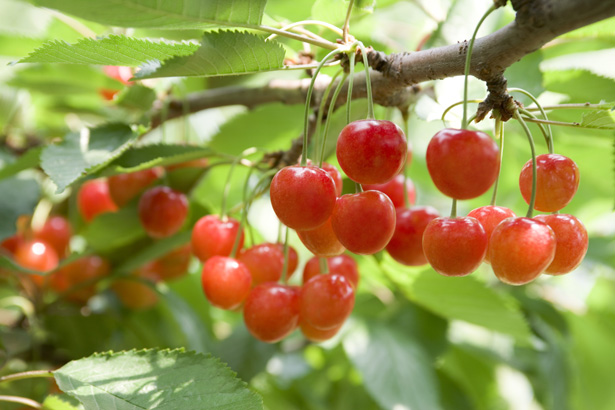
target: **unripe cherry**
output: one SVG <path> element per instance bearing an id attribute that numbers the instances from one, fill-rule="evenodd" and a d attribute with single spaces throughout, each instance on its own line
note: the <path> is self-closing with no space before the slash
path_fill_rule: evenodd
<path id="1" fill-rule="evenodd" d="M 491 265 L 496 276 L 503 282 L 513 285 L 520 285 L 528 283 L 540 275 L 552 262 L 555 254 L 556 246 L 556 239 L 553 230 L 546 224 L 537 220 L 525 217 L 518 217 L 504 220 L 495 228 L 491 236 L 489 249 Z"/>
<path id="2" fill-rule="evenodd" d="M 379 191 L 365 191 L 355 194 L 348 194 L 338 198 L 331 220 L 333 230 L 341 244 L 353 253 L 362 254 L 373 254 L 385 248 L 394 233 L 396 216 L 393 204 L 387 196 Z"/>
<path id="3" fill-rule="evenodd" d="M 401 170 L 408 155 L 407 141 L 402 129 L 393 122 L 381 120 L 358 120 L 350 123 L 343 128 L 338 138 L 336 149 L 337 158 L 342 169 L 350 179 L 361 184 L 380 184 L 385 183 L 395 177 Z"/>
<path id="4" fill-rule="evenodd" d="M 469 217 L 440 217 L 431 221 L 426 228 L 423 235 L 423 249 L 426 258 L 435 271 L 446 276 L 465 276 L 475 271 L 481 264 L 487 251 L 487 236 L 483 227 L 475 218 Z"/>
<path id="5" fill-rule="evenodd" d="M 278 171 L 271 182 L 270 195 L 272 206 L 277 216 L 281 222 L 290 228 L 297 230 L 313 229 L 325 223 L 331 215 L 337 197 L 335 183 L 332 177 L 325 171 L 319 168 L 311 166 L 289 166 Z"/>
<path id="6" fill-rule="evenodd" d="M 575 162 L 564 156 L 557 154 L 543 154 L 536 157 L 537 167 L 537 176 L 536 197 L 534 209 L 544 212 L 554 212 L 563 208 L 571 201 L 577 190 L 579 185 L 579 170 Z M 520 188 L 523 198 L 529 205 L 532 189 L 532 162 L 530 159 L 524 166 L 520 174 L 519 183 Z"/>
<path id="7" fill-rule="evenodd" d="M 249 332 L 257 339 L 269 343 L 273 343 L 281 340 L 292 332 L 298 326 L 300 304 L 299 289 L 295 287 L 280 284 L 273 282 L 265 282 L 255 287 L 250 293 L 245 302 L 243 310 L 245 324 Z"/>
<path id="8" fill-rule="evenodd" d="M 572 215 L 566 214 L 551 214 L 549 215 L 539 215 L 533 218 L 550 226 L 555 233 L 556 241 L 556 249 L 554 258 L 551 264 L 546 268 L 545 273 L 553 275 L 560 275 L 568 273 L 578 267 L 587 252 L 588 246 L 588 234 L 582 222 Z"/>
<path id="9" fill-rule="evenodd" d="M 437 210 L 430 206 L 419 206 L 408 209 L 399 208 L 396 212 L 396 223 L 393 235 L 386 247 L 387 252 L 399 263 L 409 266 L 419 266 L 427 264 L 427 260 L 424 253 L 422 240 L 424 231 L 427 225 L 434 219 L 440 216 Z"/>
<path id="10" fill-rule="evenodd" d="M 429 143 L 426 153 L 426 164 L 431 177 L 435 185 L 443 194 L 456 199 L 469 199 L 477 197 L 486 192 L 493 184 L 497 178 L 500 166 L 500 159 L 498 145 L 484 132 L 460 129 L 442 129 L 436 133 Z"/>

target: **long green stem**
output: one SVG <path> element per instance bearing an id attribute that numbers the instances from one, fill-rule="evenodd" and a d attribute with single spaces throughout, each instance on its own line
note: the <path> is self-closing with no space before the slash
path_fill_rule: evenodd
<path id="1" fill-rule="evenodd" d="M 301 21 L 294 22 L 283 27 L 280 30 L 285 32 L 299 26 L 314 25 L 323 27 L 333 32 L 338 35 L 342 36 L 344 32 L 337 27 L 329 23 L 317 20 L 303 20 Z M 281 34 L 275 33 L 266 38 L 266 42 L 267 41 L 271 40 Z"/>
<path id="2" fill-rule="evenodd" d="M 307 150 L 308 140 L 309 118 L 310 107 L 311 99 L 315 82 L 317 77 L 323 66 L 330 57 L 339 52 L 337 48 L 336 49 L 327 54 L 322 60 L 314 72 L 307 93 L 304 115 L 304 130 L 303 141 L 302 154 L 301 165 L 306 167 L 307 163 Z"/>
<path id="3" fill-rule="evenodd" d="M 563 104 L 547 106 L 542 106 L 543 110 L 550 111 L 550 110 L 567 109 L 579 109 L 602 110 L 609 110 L 613 108 L 613 104 L 611 103 L 596 104 L 586 103 L 582 103 L 578 104 Z M 539 111 L 539 107 L 530 107 L 525 109 L 529 111 Z"/>
<path id="4" fill-rule="evenodd" d="M 319 167 L 322 167 L 322 163 L 325 157 L 325 151 L 329 128 L 335 107 L 337 99 L 345 81 L 349 74 L 345 73 L 337 86 L 332 97 L 329 107 L 323 133 L 322 145 L 321 149 Z"/>
<path id="5" fill-rule="evenodd" d="M 547 146 L 550 154 L 554 152 L 553 147 L 553 143 L 552 136 L 548 133 L 543 124 L 538 123 L 535 125 L 537 125 L 544 137 Z M 527 109 L 518 108 L 519 112 L 523 114 L 532 119 L 537 119 L 537 117 L 532 113 L 526 110 Z"/>
<path id="6" fill-rule="evenodd" d="M 318 109 L 315 130 L 316 130 L 315 137 L 314 150 L 313 157 L 316 162 L 317 160 L 320 168 L 323 158 L 319 155 L 321 151 L 319 148 L 320 143 L 324 148 L 324 143 L 322 137 L 321 128 L 324 111 L 329 98 L 330 93 L 333 88 L 334 83 L 336 79 L 343 70 L 339 69 L 334 75 L 331 79 L 330 83 L 326 88 L 324 92 Z M 321 150 L 324 152 L 324 149 Z"/>
<path id="7" fill-rule="evenodd" d="M 374 111 L 374 107 L 372 93 L 370 72 L 369 71 L 369 64 L 366 50 L 362 43 L 358 41 L 358 47 L 360 48 L 365 69 L 365 75 L 367 100 L 368 106 L 367 119 L 375 119 Z"/>
<path id="8" fill-rule="evenodd" d="M 328 274 L 329 272 L 328 262 L 327 258 L 323 257 L 319 257 L 319 263 L 320 273 L 323 274 Z"/>
<path id="9" fill-rule="evenodd" d="M 286 227 L 285 232 L 285 234 L 283 250 L 284 259 L 283 264 L 282 275 L 281 279 L 282 283 L 286 284 L 288 279 L 289 256 L 289 246 L 288 242 L 289 234 L 289 229 L 290 228 Z"/>
<path id="10" fill-rule="evenodd" d="M 227 204 L 228 196 L 230 192 L 231 179 L 237 164 L 241 162 L 244 157 L 252 154 L 258 151 L 258 149 L 253 147 L 245 150 L 233 161 L 226 180 L 222 197 L 221 205 L 220 218 L 223 219 L 225 218 L 227 210 Z"/>
<path id="11" fill-rule="evenodd" d="M 457 199 L 454 199 L 453 197 L 452 201 L 450 218 L 456 218 L 457 214 Z"/>
<path id="12" fill-rule="evenodd" d="M 577 128 L 586 128 L 581 125 L 581 123 L 576 122 L 572 123 L 564 122 L 549 120 L 544 120 L 533 118 L 525 118 L 525 121 L 540 124 L 546 124 L 559 126 L 563 126 Z"/>
<path id="13" fill-rule="evenodd" d="M 35 378 L 50 378 L 54 377 L 52 370 L 32 370 L 34 371 L 29 371 L 12 374 L 0 377 L 0 383 L 26 379 Z"/>
<path id="14" fill-rule="evenodd" d="M 445 124 L 444 124 L 446 127 L 445 119 L 446 116 L 451 109 L 459 105 L 465 104 L 464 103 L 464 101 L 460 101 L 451 105 L 445 109 L 441 116 L 441 122 L 442 120 Z M 467 103 L 480 103 L 484 100 L 468 100 Z"/>
<path id="15" fill-rule="evenodd" d="M 496 180 L 494 184 L 493 192 L 490 204 L 492 206 L 496 206 L 496 200 L 500 177 L 501 173 L 501 167 L 503 162 L 504 140 L 504 127 L 500 117 L 499 113 L 497 113 L 495 123 L 495 134 L 498 138 L 500 142 L 500 153 L 499 151 L 500 159 L 500 166 Z"/>
<path id="16" fill-rule="evenodd" d="M 464 70 L 464 97 L 462 124 L 462 129 L 466 129 L 468 125 L 467 116 L 467 104 L 466 102 L 468 98 L 468 80 L 470 69 L 471 61 L 471 57 L 476 36 L 479 29 L 482 24 L 487 17 L 497 8 L 493 4 L 481 18 L 478 23 L 473 34 L 468 46 Z"/>
<path id="17" fill-rule="evenodd" d="M 523 89 L 517 88 L 510 88 L 507 92 L 516 92 L 521 93 L 525 95 L 532 100 L 537 107 L 540 111 L 544 119 L 548 121 L 548 117 L 544 109 L 535 97 L 529 92 Z M 548 123 L 546 126 L 546 130 L 540 129 L 544 132 L 545 130 L 547 133 L 547 144 L 549 153 L 554 153 L 554 147 L 551 127 Z M 521 112 L 531 117 L 536 118 L 525 110 L 521 110 Z"/>
<path id="18" fill-rule="evenodd" d="M 537 180 L 537 173 L 536 156 L 535 147 L 531 133 L 529 128 L 524 120 L 517 110 L 515 110 L 513 115 L 519 122 L 523 128 L 528 138 L 530 146 L 532 161 L 532 191 L 528 211 L 526 215 L 530 219 L 533 215 L 533 213 L 536 196 Z"/>
<path id="19" fill-rule="evenodd" d="M 303 42 L 318 46 L 325 49 L 333 50 L 337 50 L 339 46 L 334 43 L 329 41 L 325 42 L 311 38 L 307 36 L 301 35 L 291 32 L 262 25 L 241 24 L 237 23 L 228 24 L 236 27 L 240 27 L 263 31 Z"/>
<path id="20" fill-rule="evenodd" d="M 347 124 L 350 123 L 351 115 L 351 107 L 354 76 L 355 54 L 352 50 L 349 56 L 349 73 L 348 88 L 348 92 L 346 108 L 346 120 Z"/>
<path id="21" fill-rule="evenodd" d="M 21 404 L 36 409 L 43 409 L 43 408 L 42 404 L 33 400 L 27 398 L 16 396 L 12 396 L 0 395 L 0 402 L 9 402 Z"/>
<path id="22" fill-rule="evenodd" d="M 350 0 L 347 10 L 347 12 L 344 24 L 342 30 L 342 41 L 345 43 L 349 42 L 348 41 L 349 24 L 353 6 L 354 4 L 354 0 Z"/>

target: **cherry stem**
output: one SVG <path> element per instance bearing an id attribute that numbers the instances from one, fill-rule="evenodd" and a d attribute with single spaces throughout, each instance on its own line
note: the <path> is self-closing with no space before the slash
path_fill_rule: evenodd
<path id="1" fill-rule="evenodd" d="M 504 139 L 504 127 L 499 112 L 494 112 L 495 118 L 496 118 L 495 123 L 495 133 L 498 138 L 500 142 L 500 169 L 498 170 L 498 174 L 495 182 L 491 201 L 490 205 L 495 207 L 500 176 L 501 174 L 501 165 L 503 161 Z"/>
<path id="2" fill-rule="evenodd" d="M 319 257 L 319 266 L 321 274 L 328 274 L 329 272 L 329 270 L 327 258 L 321 257 Z"/>
<path id="3" fill-rule="evenodd" d="M 481 18 L 478 23 L 473 34 L 468 46 L 464 70 L 464 77 L 463 114 L 461 128 L 466 130 L 468 125 L 467 116 L 468 85 L 468 80 L 470 69 L 471 57 L 477 32 L 484 21 L 497 7 L 493 4 Z"/>
<path id="4" fill-rule="evenodd" d="M 528 218 L 532 218 L 536 196 L 537 180 L 537 170 L 536 157 L 535 146 L 531 132 L 525 121 L 519 113 L 519 111 L 515 109 L 513 115 L 516 120 L 520 123 L 524 130 L 528 138 L 530 146 L 532 161 L 532 191 L 528 211 L 526 215 Z"/>
<path id="5" fill-rule="evenodd" d="M 335 54 L 340 52 L 337 48 L 336 49 L 328 53 L 321 61 L 313 73 L 312 77 L 307 93 L 305 108 L 304 119 L 304 127 L 303 144 L 302 151 L 301 166 L 307 166 L 307 151 L 308 139 L 309 117 L 311 99 L 316 79 L 319 73 L 328 59 Z"/>
<path id="6" fill-rule="evenodd" d="M 580 109 L 601 110 L 609 110 L 613 109 L 613 104 L 611 103 L 594 104 L 588 103 L 582 103 L 578 104 L 563 104 L 548 106 L 541 107 L 545 110 L 568 109 Z M 529 111 L 536 111 L 540 109 L 537 107 L 530 107 L 525 109 Z"/>
<path id="7" fill-rule="evenodd" d="M 294 33 L 280 29 L 262 25 L 244 24 L 234 22 L 228 24 L 236 27 L 240 27 L 262 31 L 296 40 L 306 43 L 318 46 L 325 49 L 333 50 L 337 50 L 339 46 L 333 42 L 320 40 L 312 38 L 307 36 Z"/>
<path id="8" fill-rule="evenodd" d="M 342 40 L 345 45 L 348 41 L 349 24 L 352 10 L 354 4 L 354 0 L 350 0 L 348 7 L 346 16 L 344 24 L 342 30 Z"/>
<path id="9" fill-rule="evenodd" d="M 0 402 L 4 401 L 5 402 L 19 403 L 20 404 L 36 409 L 43 409 L 43 408 L 42 404 L 31 399 L 17 396 L 14 396 L 0 395 Z"/>
<path id="10" fill-rule="evenodd" d="M 319 167 L 322 167 L 322 163 L 325 157 L 325 151 L 329 128 L 335 107 L 337 99 L 345 81 L 349 74 L 345 73 L 338 84 L 335 90 L 330 103 L 324 128 L 322 144 L 320 158 Z"/>
<path id="11" fill-rule="evenodd" d="M 553 145 L 552 138 L 548 133 L 543 124 L 538 123 L 535 125 L 537 125 L 544 137 L 546 145 L 547 145 L 549 152 L 549 153 L 553 153 Z M 526 110 L 527 109 L 518 108 L 520 112 L 528 117 L 532 119 L 537 119 L 537 117 L 532 113 Z"/>
<path id="12" fill-rule="evenodd" d="M 289 229 L 290 228 L 286 227 L 285 232 L 285 236 L 283 249 L 284 259 L 281 279 L 282 283 L 286 284 L 288 279 L 289 256 L 289 247 L 288 243 L 289 233 Z"/>
<path id="13" fill-rule="evenodd" d="M 457 214 L 457 199 L 454 199 L 453 197 L 451 208 L 451 212 L 450 217 L 452 218 L 456 218 Z"/>
<path id="14" fill-rule="evenodd" d="M 346 108 L 346 122 L 347 124 L 351 122 L 351 109 L 352 95 L 354 79 L 355 54 L 354 50 L 350 52 L 349 59 L 349 73 L 348 88 L 348 92 Z"/>
<path id="15" fill-rule="evenodd" d="M 337 27 L 331 24 L 322 21 L 314 20 L 301 20 L 303 21 L 294 22 L 283 27 L 280 30 L 285 32 L 299 26 L 314 25 L 320 26 L 328 29 L 338 35 L 343 35 L 343 31 Z M 267 37 L 266 40 L 267 41 L 271 40 L 281 34 L 275 33 Z"/>
<path id="16" fill-rule="evenodd" d="M 358 193 L 364 192 L 363 189 L 362 185 L 357 182 L 355 182 L 355 192 Z"/>
<path id="17" fill-rule="evenodd" d="M 449 111 L 456 106 L 464 104 L 464 101 L 459 101 L 447 107 L 443 112 L 441 116 L 441 122 L 442 120 L 444 124 L 446 127 L 446 122 L 445 118 Z M 483 102 L 483 100 L 468 100 L 467 103 L 479 103 Z"/>
<path id="18" fill-rule="evenodd" d="M 32 370 L 34 371 L 29 371 L 12 374 L 0 377 L 0 383 L 26 379 L 33 378 L 51 378 L 55 376 L 51 370 Z"/>
<path id="19" fill-rule="evenodd" d="M 233 161 L 229 170 L 225 184 L 223 193 L 222 197 L 221 206 L 220 217 L 222 220 L 226 217 L 227 211 L 227 204 L 228 196 L 230 192 L 231 180 L 233 173 L 237 165 L 245 157 L 254 153 L 258 151 L 258 149 L 253 147 L 245 150 L 236 158 Z"/>
<path id="20" fill-rule="evenodd" d="M 324 153 L 324 138 L 325 137 L 321 138 L 321 132 L 320 133 L 322 123 L 323 115 L 329 96 L 334 84 L 335 80 L 343 70 L 339 69 L 333 76 L 329 84 L 325 90 L 323 94 L 321 102 L 318 109 L 316 125 L 316 131 L 314 149 L 314 159 L 318 161 L 318 166 L 321 167 L 323 159 L 321 152 Z M 322 149 L 319 149 L 318 143 L 322 143 Z M 322 135 L 324 135 L 323 131 Z"/>
<path id="21" fill-rule="evenodd" d="M 367 101 L 368 105 L 367 119 L 375 119 L 374 111 L 374 107 L 372 95 L 371 81 L 368 58 L 366 50 L 364 46 L 361 42 L 356 43 L 361 51 L 364 66 L 365 70 L 366 92 Z"/>
<path id="22" fill-rule="evenodd" d="M 506 91 L 511 92 L 516 92 L 521 93 L 525 95 L 532 100 L 537 107 L 540 111 L 544 119 L 548 121 L 548 117 L 544 109 L 535 97 L 529 92 L 523 89 L 517 88 L 511 88 Z M 550 124 L 547 124 L 546 129 L 547 134 L 545 135 L 549 153 L 554 153 L 554 146 L 551 127 L 550 128 Z M 521 109 L 520 111 L 525 114 L 533 118 L 537 118 L 525 110 Z M 541 129 L 544 133 L 545 129 Z"/>
<path id="23" fill-rule="evenodd" d="M 406 208 L 410 208 L 411 204 L 410 203 L 408 191 L 407 187 L 408 179 L 409 179 L 407 171 L 407 162 L 408 156 L 406 155 L 402 171 L 404 176 L 403 187 L 404 200 L 404 204 Z M 409 124 L 410 114 L 409 109 L 401 110 L 402 117 L 404 124 L 404 131 L 407 139 L 409 139 Z"/>
<path id="24" fill-rule="evenodd" d="M 581 125 L 581 123 L 576 122 L 572 123 L 557 121 L 547 120 L 543 120 L 535 118 L 525 118 L 525 121 L 540 124 L 547 124 L 560 126 L 564 126 L 576 128 L 589 128 L 589 127 Z"/>

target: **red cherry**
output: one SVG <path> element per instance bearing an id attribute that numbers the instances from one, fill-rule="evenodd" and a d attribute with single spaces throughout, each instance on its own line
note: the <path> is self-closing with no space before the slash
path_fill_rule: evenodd
<path id="1" fill-rule="evenodd" d="M 321 168 L 321 169 L 325 171 L 333 178 L 335 185 L 336 190 L 336 194 L 338 197 L 341 196 L 343 189 L 343 182 L 342 175 L 338 168 L 331 164 L 323 162 Z M 306 164 L 309 166 L 313 166 L 312 161 L 308 159 Z"/>
<path id="2" fill-rule="evenodd" d="M 297 268 L 298 264 L 299 257 L 297 252 L 292 246 L 288 245 L 288 258 L 287 277 L 288 280 L 291 277 Z M 279 250 L 284 254 L 284 244 L 280 243 L 275 243 Z"/>
<path id="3" fill-rule="evenodd" d="M 155 272 L 158 279 L 160 280 L 167 281 L 177 279 L 187 274 L 192 253 L 190 244 L 186 244 L 171 251 L 153 262 L 151 269 Z"/>
<path id="4" fill-rule="evenodd" d="M 345 126 L 339 135 L 336 148 L 337 158 L 342 169 L 350 179 L 361 184 L 382 184 L 394 178 L 401 170 L 406 160 L 408 153 L 407 140 L 401 128 L 391 121 L 371 120 L 358 120 Z"/>
<path id="5" fill-rule="evenodd" d="M 283 271 L 284 256 L 282 252 L 276 244 L 266 243 L 262 243 L 242 251 L 239 255 L 237 259 L 246 265 L 249 270 L 252 277 L 252 281 L 253 287 L 264 282 L 276 282 L 281 278 Z"/>
<path id="6" fill-rule="evenodd" d="M 14 255 L 17 249 L 25 240 L 21 234 L 16 234 L 3 240 L 0 244 L 0 251 L 4 251 L 5 253 L 10 255 Z"/>
<path id="7" fill-rule="evenodd" d="M 348 279 L 341 275 L 337 274 L 326 274 L 316 276 L 304 284 L 301 289 L 300 312 L 300 321 L 306 323 L 315 328 L 323 330 L 330 329 L 340 326 L 350 314 L 354 306 L 354 290 Z"/>
<path id="8" fill-rule="evenodd" d="M 540 275 L 552 262 L 555 254 L 556 246 L 556 239 L 553 230 L 546 224 L 536 220 L 524 217 L 504 219 L 494 230 L 490 240 L 489 250 L 491 263 L 495 275 L 503 282 L 513 285 L 520 285 L 530 282 Z"/>
<path id="9" fill-rule="evenodd" d="M 91 180 L 84 183 L 79 190 L 77 200 L 78 208 L 84 220 L 89 222 L 97 216 L 97 215 L 108 212 L 115 212 L 118 208 L 111 198 L 109 192 L 108 186 L 105 180 L 98 179 L 96 180 Z"/>
<path id="10" fill-rule="evenodd" d="M 572 215 L 566 214 L 553 214 L 549 215 L 539 215 L 533 218 L 549 225 L 554 232 L 556 239 L 556 249 L 554 258 L 552 262 L 546 269 L 545 273 L 553 275 L 559 275 L 571 272 L 581 263 L 588 249 L 588 234 L 582 222 Z"/>
<path id="11" fill-rule="evenodd" d="M 487 236 L 487 241 L 489 242 L 493 231 L 498 224 L 509 217 L 516 217 L 516 214 L 510 209 L 505 207 L 489 205 L 477 208 L 468 213 L 469 218 L 470 217 L 476 218 L 484 228 Z M 488 250 L 485 258 L 485 262 L 490 262 Z"/>
<path id="12" fill-rule="evenodd" d="M 212 215 L 206 215 L 198 220 L 192 231 L 191 243 L 193 252 L 202 263 L 214 256 L 228 256 L 231 254 L 236 237 L 240 229 L 239 222 L 231 217 L 221 220 L 218 216 Z M 241 229 L 238 249 L 243 248 L 244 236 L 243 231 Z"/>
<path id="13" fill-rule="evenodd" d="M 128 84 L 133 76 L 131 68 L 126 66 L 104 66 L 103 69 L 106 75 L 121 82 L 126 85 Z"/>
<path id="14" fill-rule="evenodd" d="M 301 331 L 305 338 L 313 342 L 319 343 L 330 339 L 337 334 L 342 327 L 343 323 L 338 326 L 328 329 L 324 330 L 318 329 L 312 326 L 304 321 L 300 323 L 300 327 Z"/>
<path id="15" fill-rule="evenodd" d="M 406 188 L 410 204 L 413 205 L 416 200 L 416 194 L 414 185 L 410 178 L 405 178 L 403 174 L 399 174 L 389 182 L 383 184 L 363 185 L 363 190 L 377 190 L 386 194 L 391 200 L 395 208 L 405 208 L 404 187 L 404 180 L 406 180 Z"/>
<path id="16" fill-rule="evenodd" d="M 32 240 L 30 241 L 25 241 L 17 247 L 14 257 L 16 263 L 25 268 L 36 271 L 43 272 L 51 271 L 57 267 L 59 262 L 58 256 L 52 246 L 44 242 L 37 240 Z M 36 284 L 40 286 L 44 284 L 44 276 L 40 275 L 29 275 Z"/>
<path id="17" fill-rule="evenodd" d="M 157 179 L 161 177 L 163 173 L 163 169 L 159 167 L 152 168 L 125 174 L 120 174 L 109 177 L 107 181 L 110 195 L 115 204 L 121 207 L 128 203 L 132 199 L 139 195 L 144 189 Z"/>
<path id="18" fill-rule="evenodd" d="M 327 263 L 330 274 L 339 274 L 345 277 L 355 289 L 358 285 L 359 279 L 358 265 L 354 259 L 348 255 L 344 254 L 328 258 L 327 259 Z M 305 283 L 315 276 L 321 274 L 319 257 L 313 257 L 305 265 L 303 273 L 303 283 Z"/>
<path id="19" fill-rule="evenodd" d="M 536 197 L 534 209 L 544 212 L 554 212 L 563 208 L 571 201 L 577 190 L 579 185 L 579 170 L 575 162 L 564 156 L 556 154 L 543 154 L 536 157 L 537 165 L 537 180 Z M 519 183 L 520 189 L 523 197 L 528 205 L 531 197 L 532 187 L 532 162 L 530 159 L 524 166 L 520 174 Z"/>
<path id="20" fill-rule="evenodd" d="M 182 193 L 165 186 L 157 186 L 146 191 L 140 198 L 138 208 L 140 221 L 147 234 L 154 238 L 161 238 L 171 236 L 180 230 L 186 219 L 188 211 L 188 202 L 186 196 Z"/>
<path id="21" fill-rule="evenodd" d="M 109 262 L 96 255 L 87 255 L 72 262 L 64 266 L 52 275 L 50 283 L 52 288 L 59 293 L 68 291 L 70 289 L 75 288 L 65 297 L 70 301 L 81 304 L 85 304 L 90 298 L 96 294 L 96 285 L 95 280 L 106 276 L 110 273 L 110 266 Z"/>
<path id="22" fill-rule="evenodd" d="M 299 288 L 279 284 L 274 282 L 266 282 L 255 287 L 250 293 L 245 302 L 243 311 L 245 324 L 250 333 L 257 339 L 269 343 L 273 343 L 281 340 L 288 335 L 297 327 L 299 318 Z"/>
<path id="23" fill-rule="evenodd" d="M 441 217 L 433 220 L 427 225 L 423 235 L 423 250 L 426 258 L 435 271 L 445 276 L 464 276 L 472 273 L 480 266 L 486 254 L 488 242 L 486 233 L 479 221 L 471 217 L 459 217 L 453 218 Z"/>
<path id="24" fill-rule="evenodd" d="M 499 150 L 497 144 L 484 132 L 459 129 L 444 129 L 437 132 L 431 140 L 426 151 L 426 162 L 430 176 L 438 189 L 447 196 L 457 199 L 469 199 L 477 197 L 486 192 L 493 184 L 497 178 L 500 166 Z"/>
<path id="25" fill-rule="evenodd" d="M 386 195 L 378 191 L 365 191 L 360 193 L 344 195 L 337 200 L 331 220 L 333 229 L 338 239 L 349 251 L 359 254 L 373 254 L 385 248 L 394 233 L 396 216 L 393 204 Z"/>
<path id="26" fill-rule="evenodd" d="M 271 182 L 270 191 L 271 203 L 276 214 L 282 223 L 291 228 L 297 230 L 313 229 L 325 223 L 332 213 L 336 199 L 336 189 L 334 179 L 325 171 L 316 167 L 289 166 L 278 171 Z"/>
<path id="27" fill-rule="evenodd" d="M 201 279 L 204 292 L 207 298 L 212 305 L 223 309 L 231 310 L 240 306 L 247 297 L 250 292 L 252 279 L 249 271 L 246 265 L 232 258 L 221 256 L 213 256 L 206 261 L 203 267 Z"/>
<path id="28" fill-rule="evenodd" d="M 319 257 L 328 257 L 342 254 L 346 249 L 339 241 L 332 228 L 331 217 L 324 224 L 314 229 L 309 230 L 297 231 L 298 236 L 307 249 L 311 251 L 315 255 Z"/>
<path id="29" fill-rule="evenodd" d="M 64 257 L 67 253 L 72 231 L 70 224 L 67 219 L 61 216 L 51 216 L 40 229 L 34 231 L 34 238 L 45 242 L 53 247 L 59 257 Z"/>
<path id="30" fill-rule="evenodd" d="M 410 266 L 419 266 L 427 264 L 427 260 L 424 255 L 422 239 L 425 228 L 433 219 L 439 217 L 439 213 L 435 208 L 428 206 L 420 206 L 407 209 L 397 209 L 396 214 L 396 222 L 394 234 L 386 247 L 387 252 L 399 263 Z"/>

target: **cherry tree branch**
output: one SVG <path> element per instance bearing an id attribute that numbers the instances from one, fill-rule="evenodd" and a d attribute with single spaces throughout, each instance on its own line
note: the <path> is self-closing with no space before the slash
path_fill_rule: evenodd
<path id="1" fill-rule="evenodd" d="M 502 75 L 508 67 L 562 34 L 607 18 L 615 16 L 615 0 L 510 0 L 516 14 L 515 20 L 498 31 L 476 40 L 469 74 L 487 83 L 492 100 L 483 109 L 482 116 L 491 108 L 509 103 L 505 94 L 506 82 Z M 372 69 L 371 76 L 374 102 L 383 106 L 406 107 L 417 97 L 417 84 L 427 81 L 463 75 L 467 44 L 465 40 L 461 43 L 410 53 L 397 53 L 389 55 L 375 51 L 369 53 L 369 62 Z M 243 105 L 251 108 L 261 104 L 276 102 L 287 104 L 303 104 L 310 79 L 297 80 L 275 80 L 264 86 L 252 88 L 238 87 L 225 87 L 192 94 L 185 101 L 171 100 L 166 110 L 155 106 L 152 118 L 152 128 L 158 127 L 165 120 L 210 108 L 232 105 Z M 361 72 L 355 75 L 352 98 L 366 98 L 365 74 Z M 312 105 L 317 106 L 324 91 L 330 82 L 324 77 L 316 82 Z M 344 104 L 346 94 L 343 89 L 336 105 Z"/>

